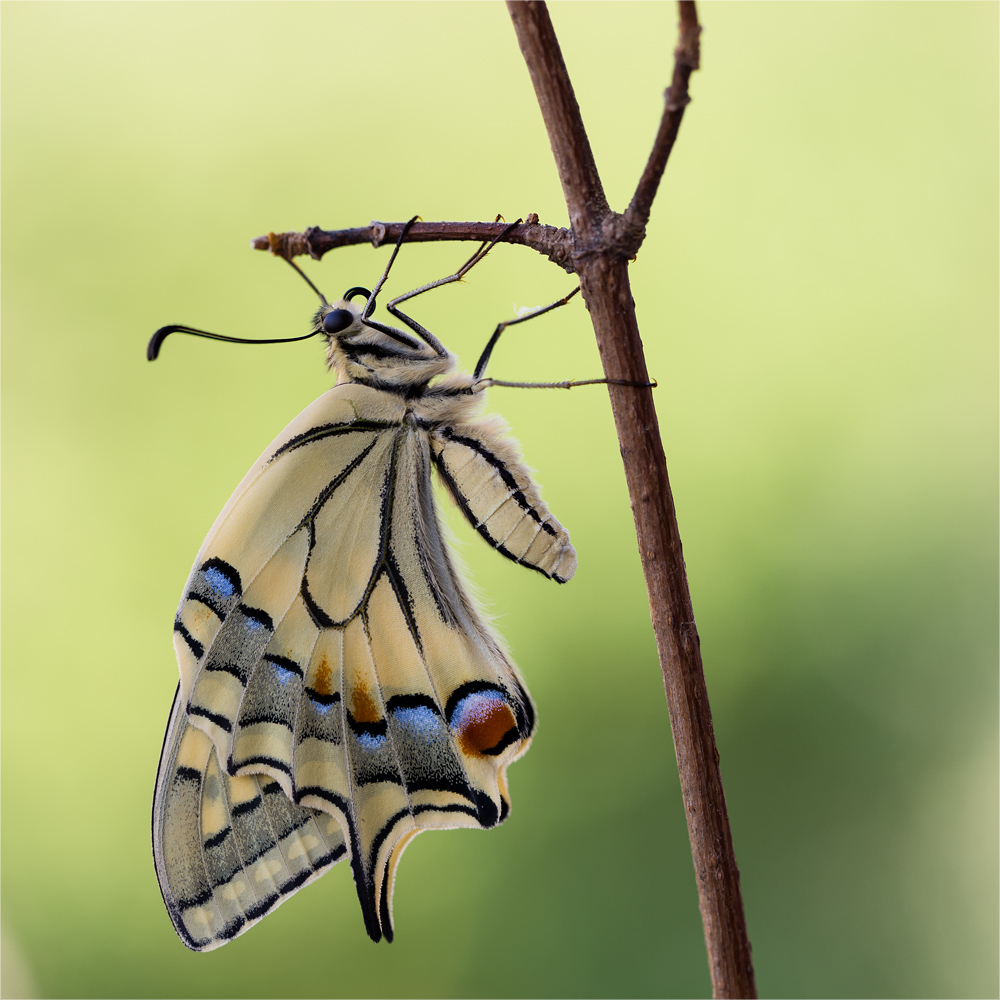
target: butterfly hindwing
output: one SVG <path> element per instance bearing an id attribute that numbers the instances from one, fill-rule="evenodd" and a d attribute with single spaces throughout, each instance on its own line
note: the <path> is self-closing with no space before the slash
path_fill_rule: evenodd
<path id="1" fill-rule="evenodd" d="M 264 776 L 232 777 L 220 765 L 213 741 L 189 722 L 179 699 L 175 699 L 158 775 L 153 818 L 154 858 L 164 900 L 179 937 L 193 950 L 209 950 L 220 946 L 250 927 L 283 900 L 348 855 L 342 830 L 332 816 L 293 804 L 277 783 Z"/>

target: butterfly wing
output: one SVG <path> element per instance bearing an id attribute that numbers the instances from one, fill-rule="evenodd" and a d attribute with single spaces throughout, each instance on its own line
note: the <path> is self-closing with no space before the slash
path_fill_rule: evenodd
<path id="1" fill-rule="evenodd" d="M 439 427 L 432 437 L 433 456 L 438 471 L 458 505 L 474 528 L 500 553 L 520 564 L 527 566 L 560 583 L 567 582 L 576 572 L 577 558 L 567 532 L 549 512 L 530 473 L 522 461 L 503 423 L 496 417 Z"/>
<path id="2" fill-rule="evenodd" d="M 175 697 L 158 776 L 153 818 L 154 855 L 164 900 L 179 937 L 193 950 L 213 950 L 244 931 L 290 895 L 319 876 L 347 854 L 343 833 L 333 816 L 292 804 L 277 783 L 264 776 L 232 777 L 221 767 L 214 744 L 203 732 L 190 725 L 179 697 Z"/>
<path id="3" fill-rule="evenodd" d="M 399 395 L 344 383 L 321 397 L 286 429 L 245 477 L 206 539 L 185 590 L 174 631 L 182 682 L 164 748 L 154 814 L 157 869 L 165 899 L 186 944 L 210 948 L 239 933 L 267 910 L 330 865 L 339 845 L 324 828 L 328 851 L 304 869 L 246 899 L 241 886 L 258 884 L 259 870 L 246 866 L 209 871 L 202 857 L 219 824 L 216 786 L 251 781 L 267 803 L 280 787 L 288 808 L 335 819 L 343 834 L 368 932 L 373 939 L 392 936 L 390 901 L 395 868 L 406 844 L 422 829 L 455 826 L 491 827 L 509 812 L 505 768 L 527 749 L 535 722 L 531 702 L 501 643 L 482 621 L 451 564 L 432 501 L 430 432 L 405 418 Z M 191 933 L 192 899 L 210 913 L 198 934 Z M 256 794 L 249 785 L 235 785 L 239 804 Z"/>

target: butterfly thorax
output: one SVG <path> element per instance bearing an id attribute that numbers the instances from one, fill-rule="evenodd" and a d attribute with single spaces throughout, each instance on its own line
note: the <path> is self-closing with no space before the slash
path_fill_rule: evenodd
<path id="1" fill-rule="evenodd" d="M 347 322 L 347 313 L 353 318 L 348 325 L 334 333 L 323 331 L 327 341 L 327 364 L 337 375 L 338 383 L 355 382 L 389 390 L 416 394 L 435 377 L 455 369 L 455 357 L 448 352 L 438 353 L 429 345 L 402 331 L 395 331 L 391 334 L 362 322 L 362 310 L 346 299 L 320 310 L 316 317 L 317 326 L 322 329 L 323 320 L 330 315 L 343 317 L 343 322 Z"/>
<path id="2" fill-rule="evenodd" d="M 362 322 L 362 310 L 347 300 L 342 300 L 316 314 L 316 324 L 321 328 L 325 317 L 331 314 L 342 316 L 341 322 L 350 324 L 333 334 L 326 333 L 328 366 L 337 375 L 337 384 L 356 383 L 404 397 L 406 412 L 412 417 L 411 422 L 426 428 L 470 419 L 477 415 L 482 401 L 475 376 L 455 370 L 456 358 L 447 351 L 440 353 L 428 344 L 403 331 L 395 331 L 391 334 Z"/>

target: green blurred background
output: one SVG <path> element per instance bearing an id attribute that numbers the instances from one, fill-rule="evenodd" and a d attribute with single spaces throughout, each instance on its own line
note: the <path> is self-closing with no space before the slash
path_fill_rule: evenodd
<path id="1" fill-rule="evenodd" d="M 616 442 L 604 391 L 492 393 L 580 552 L 580 573 L 565 589 L 503 561 L 458 522 L 459 547 L 526 676 L 540 713 L 533 750 L 511 770 L 514 815 L 496 832 L 456 831 L 419 838 L 399 870 L 394 945 L 371 945 L 344 865 L 218 953 L 188 954 L 172 934 L 150 862 L 148 806 L 175 675 L 170 624 L 193 554 L 231 489 L 277 430 L 329 384 L 316 342 L 253 350 L 178 337 L 154 366 L 143 359 L 147 336 L 169 321 L 255 338 L 303 333 L 316 301 L 284 264 L 247 246 L 259 232 L 407 219 L 567 218 L 539 112 L 502 4 L 13 3 L 3 6 L 3 335 L 5 498 L 3 736 L 4 996 L 708 996 L 701 926 L 664 700 Z M 633 277 L 690 573 L 761 994 L 775 996 L 997 996 L 996 364 L 997 294 L 997 4 L 705 4 L 702 70 Z M 671 70 L 676 14 L 670 3 L 562 3 L 552 10 L 612 206 L 624 208 L 653 138 Z M 421 299 L 414 311 L 470 366 L 496 322 L 564 294 L 574 281 L 531 251 L 502 247 L 460 286 Z M 538 381 L 600 374 L 586 313 L 578 300 L 559 314 L 511 331 L 495 356 L 494 376 Z M 304 265 L 329 296 L 376 279 L 389 251 L 357 246 Z M 406 249 L 393 280 L 398 291 L 449 272 L 469 247 L 443 244 Z"/>

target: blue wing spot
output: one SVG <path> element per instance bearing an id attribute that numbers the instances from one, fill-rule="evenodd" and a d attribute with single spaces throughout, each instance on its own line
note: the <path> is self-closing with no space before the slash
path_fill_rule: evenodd
<path id="1" fill-rule="evenodd" d="M 365 749 L 371 751 L 379 750 L 383 745 L 386 739 L 385 735 L 377 735 L 363 732 L 357 735 L 357 742 Z"/>
<path id="2" fill-rule="evenodd" d="M 306 688 L 306 693 L 309 698 L 314 710 L 324 716 L 328 715 L 335 706 L 339 705 L 340 699 L 339 693 L 329 694 L 322 694 L 310 688 Z"/>
<path id="3" fill-rule="evenodd" d="M 420 738 L 430 744 L 440 737 L 443 722 L 439 714 L 428 706 L 397 707 L 392 714 L 396 723 L 410 735 Z"/>
<path id="4" fill-rule="evenodd" d="M 285 686 L 297 675 L 291 671 L 271 662 L 271 665 L 275 678 L 281 685 Z"/>
<path id="5" fill-rule="evenodd" d="M 229 599 L 233 597 L 235 593 L 235 588 L 231 580 L 223 573 L 218 569 L 213 566 L 203 571 L 203 578 L 205 582 L 210 589 L 224 598 Z"/>

